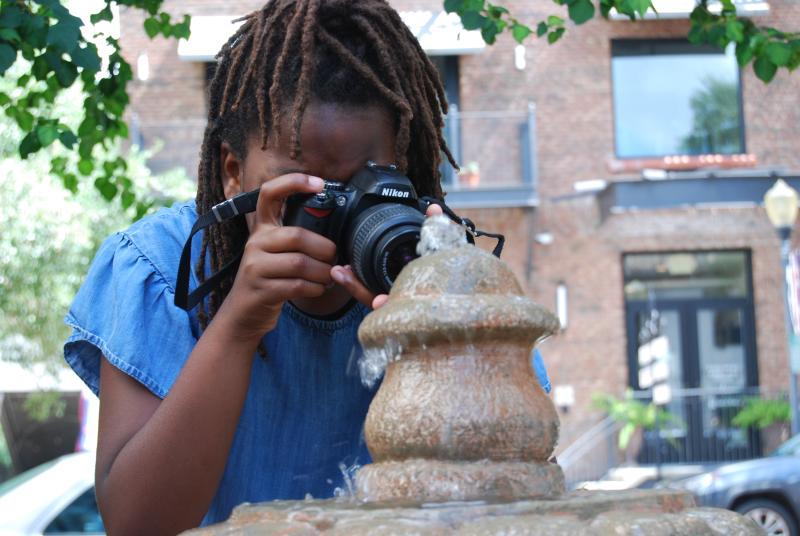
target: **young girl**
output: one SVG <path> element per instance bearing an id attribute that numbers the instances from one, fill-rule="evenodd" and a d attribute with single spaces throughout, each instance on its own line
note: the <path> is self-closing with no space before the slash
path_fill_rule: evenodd
<path id="1" fill-rule="evenodd" d="M 224 520 L 241 502 L 328 497 L 342 484 L 342 469 L 370 461 L 360 432 L 373 392 L 362 386 L 353 360 L 357 327 L 371 306 L 382 303 L 357 280 L 349 266 L 335 266 L 337 244 L 308 230 L 280 225 L 284 201 L 290 194 L 320 192 L 325 179 L 346 181 L 369 161 L 397 165 L 412 181 L 418 195 L 441 196 L 439 167 L 443 153 L 455 165 L 442 138 L 445 93 L 435 69 L 396 12 L 383 0 L 274 0 L 250 15 L 219 52 L 217 70 L 210 86 L 208 122 L 202 148 L 196 201 L 167 208 L 108 239 L 100 249 L 66 319 L 74 332 L 65 345 L 65 359 L 101 398 L 95 490 L 106 527 L 110 534 L 173 534 L 195 526 Z M 173 305 L 180 252 L 196 219 L 224 200 L 260 187 L 256 212 L 206 229 L 194 246 L 192 289 L 245 250 L 237 272 L 210 294 L 208 301 L 189 313 Z"/>

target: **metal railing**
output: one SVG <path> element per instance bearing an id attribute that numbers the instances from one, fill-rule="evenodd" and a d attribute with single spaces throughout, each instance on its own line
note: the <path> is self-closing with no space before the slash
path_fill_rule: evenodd
<path id="1" fill-rule="evenodd" d="M 487 111 L 463 111 L 455 104 L 451 105 L 445 121 L 445 138 L 452 154 L 462 168 L 458 174 L 448 166 L 443 166 L 444 181 L 448 190 L 513 187 L 526 186 L 535 189 L 538 181 L 535 104 L 529 102 L 525 110 Z"/>
<path id="2" fill-rule="evenodd" d="M 668 403 L 661 405 L 671 416 L 651 429 L 636 432 L 625 453 L 618 448 L 618 438 L 622 424 L 607 416 L 594 425 L 559 454 L 558 461 L 564 472 L 568 488 L 573 489 L 585 482 L 604 478 L 613 469 L 625 463 L 659 468 L 663 465 L 678 464 L 693 464 L 706 465 L 754 458 L 762 455 L 762 438 L 758 430 L 737 428 L 732 422 L 748 398 L 768 396 L 754 388 L 739 390 L 689 389 L 674 390 Z M 633 399 L 649 404 L 653 395 L 650 391 L 633 392 Z"/>

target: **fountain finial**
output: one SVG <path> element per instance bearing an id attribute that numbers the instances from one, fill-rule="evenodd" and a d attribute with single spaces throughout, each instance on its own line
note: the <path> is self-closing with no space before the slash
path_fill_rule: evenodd
<path id="1" fill-rule="evenodd" d="M 409 264 L 394 283 L 388 302 L 364 320 L 358 334 L 368 358 L 376 349 L 388 356 L 384 380 L 371 406 L 365 425 L 365 436 L 374 463 L 361 469 L 356 478 L 357 495 L 365 501 L 408 501 L 499 500 L 557 496 L 565 492 L 562 469 L 549 461 L 558 437 L 558 420 L 555 408 L 538 383 L 530 361 L 535 343 L 558 330 L 555 316 L 526 297 L 509 266 L 487 252 L 464 243 L 464 229 L 443 218 L 430 218 L 423 227 L 422 257 Z"/>

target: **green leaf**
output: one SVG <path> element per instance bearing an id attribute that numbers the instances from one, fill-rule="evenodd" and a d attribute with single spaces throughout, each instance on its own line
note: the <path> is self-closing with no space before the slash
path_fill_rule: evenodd
<path id="1" fill-rule="evenodd" d="M 32 67 L 32 73 L 36 79 L 42 81 L 46 80 L 49 73 L 51 72 L 44 55 L 40 55 L 34 59 Z"/>
<path id="2" fill-rule="evenodd" d="M 90 16 L 90 23 L 95 24 L 102 21 L 113 21 L 113 13 L 110 4 L 107 4 L 101 11 Z"/>
<path id="3" fill-rule="evenodd" d="M 487 11 L 488 11 L 488 15 L 492 18 L 496 18 L 497 19 L 501 18 L 503 14 L 509 13 L 508 9 L 502 6 L 497 6 L 489 4 Z"/>
<path id="4" fill-rule="evenodd" d="M 547 17 L 547 25 L 551 27 L 554 27 L 563 26 L 565 22 L 563 18 L 556 16 L 552 15 Z"/>
<path id="5" fill-rule="evenodd" d="M 652 0 L 628 0 L 633 10 L 643 19 L 647 12 L 652 6 Z"/>
<path id="6" fill-rule="evenodd" d="M 785 43 L 779 42 L 771 42 L 766 45 L 765 50 L 766 55 L 772 63 L 778 66 L 786 66 L 792 58 L 792 50 L 790 46 Z"/>
<path id="7" fill-rule="evenodd" d="M 118 190 L 116 185 L 110 182 L 109 178 L 104 176 L 99 178 L 95 182 L 95 186 L 101 194 L 107 201 L 111 201 L 116 195 Z"/>
<path id="8" fill-rule="evenodd" d="M 121 195 L 121 204 L 124 209 L 128 209 L 135 201 L 135 194 L 129 190 L 125 190 Z"/>
<path id="9" fill-rule="evenodd" d="M 0 93 L 0 106 L 6 106 L 11 103 L 11 100 L 9 96 L 4 93 Z"/>
<path id="10" fill-rule="evenodd" d="M 61 142 L 67 149 L 71 149 L 78 140 L 77 136 L 70 130 L 66 129 L 60 133 L 59 138 Z"/>
<path id="11" fill-rule="evenodd" d="M 191 17 L 188 15 L 184 15 L 183 21 L 173 27 L 173 35 L 178 38 L 188 39 L 190 35 L 191 31 Z"/>
<path id="12" fill-rule="evenodd" d="M 11 28 L 17 28 L 23 23 L 23 11 L 18 6 L 12 5 L 3 5 L 2 9 L 0 9 L 0 27 Z"/>
<path id="13" fill-rule="evenodd" d="M 37 135 L 33 132 L 29 132 L 22 140 L 19 147 L 19 153 L 21 158 L 25 159 L 31 154 L 37 151 L 41 148 L 41 145 Z"/>
<path id="14" fill-rule="evenodd" d="M 37 127 L 36 132 L 39 141 L 42 147 L 46 147 L 52 144 L 58 137 L 58 130 L 55 124 L 44 124 Z"/>
<path id="15" fill-rule="evenodd" d="M 636 426 L 630 423 L 626 423 L 621 429 L 619 433 L 618 441 L 618 445 L 621 450 L 625 450 L 627 447 L 636 429 Z"/>
<path id="16" fill-rule="evenodd" d="M 55 74 L 60 85 L 64 88 L 70 87 L 74 82 L 78 74 L 77 69 L 72 63 L 68 63 L 62 60 L 60 55 L 48 49 L 44 56 L 45 60 Z"/>
<path id="17" fill-rule="evenodd" d="M 8 28 L 0 28 L 0 39 L 13 43 L 18 43 L 21 39 L 19 34 L 16 30 Z"/>
<path id="18" fill-rule="evenodd" d="M 584 23 L 593 18 L 595 12 L 595 8 L 591 0 L 575 0 L 568 8 L 569 17 L 575 24 L 579 25 Z"/>
<path id="19" fill-rule="evenodd" d="M 78 45 L 80 37 L 80 25 L 69 19 L 59 21 L 48 29 L 47 38 L 47 44 L 52 45 L 64 52 L 69 53 L 73 51 Z M 79 23 L 81 19 L 77 19 Z"/>
<path id="20" fill-rule="evenodd" d="M 497 25 L 495 25 L 493 20 L 486 18 L 486 24 L 481 29 L 481 34 L 484 41 L 488 44 L 494 44 L 496 40 L 496 37 L 500 31 Z"/>
<path id="21" fill-rule="evenodd" d="M 101 66 L 101 62 L 95 45 L 91 44 L 87 44 L 87 46 L 82 48 L 76 48 L 71 54 L 72 59 L 76 66 L 93 71 L 94 72 L 99 71 Z"/>
<path id="22" fill-rule="evenodd" d="M 64 187 L 72 193 L 74 194 L 78 192 L 78 179 L 76 175 L 71 173 L 66 174 L 61 176 Z"/>
<path id="23" fill-rule="evenodd" d="M 0 75 L 4 74 L 7 69 L 16 61 L 17 51 L 13 49 L 10 45 L 4 43 L 0 43 Z"/>
<path id="24" fill-rule="evenodd" d="M 474 11 L 468 11 L 461 14 L 461 18 L 463 27 L 467 30 L 474 30 L 482 28 L 485 18 L 480 12 Z"/>
<path id="25" fill-rule="evenodd" d="M 513 38 L 519 43 L 521 44 L 528 36 L 532 34 L 532 30 L 528 26 L 514 22 L 511 30 Z"/>
<path id="26" fill-rule="evenodd" d="M 151 39 L 155 37 L 161 31 L 161 26 L 159 22 L 156 18 L 152 17 L 148 17 L 144 22 L 144 28 L 147 34 Z"/>
<path id="27" fill-rule="evenodd" d="M 744 41 L 744 24 L 737 20 L 729 20 L 726 26 L 726 34 L 729 39 L 734 42 L 739 43 Z"/>
<path id="28" fill-rule="evenodd" d="M 557 29 L 553 31 L 548 34 L 548 42 L 549 44 L 553 44 L 559 40 L 563 35 L 566 29 L 562 27 Z"/>
<path id="29" fill-rule="evenodd" d="M 89 176 L 94 170 L 94 163 L 89 159 L 81 159 L 78 164 L 78 169 L 81 174 L 85 176 Z"/>
<path id="30" fill-rule="evenodd" d="M 462 6 L 462 0 L 445 0 L 444 4 L 444 8 L 447 13 L 452 13 L 456 12 L 460 10 Z"/>
<path id="31" fill-rule="evenodd" d="M 549 28 L 546 22 L 540 22 L 537 26 L 537 37 L 541 37 L 548 33 Z"/>
<path id="32" fill-rule="evenodd" d="M 31 113 L 26 110 L 19 110 L 15 118 L 18 124 L 23 131 L 27 132 L 31 132 L 33 128 L 34 122 L 34 117 Z"/>
<path id="33" fill-rule="evenodd" d="M 767 83 L 773 79 L 777 71 L 777 66 L 768 59 L 766 55 L 757 56 L 753 66 L 756 76 L 764 82 Z"/>
<path id="34" fill-rule="evenodd" d="M 746 42 L 741 42 L 736 44 L 736 54 L 737 62 L 740 67 L 743 67 L 752 60 L 753 56 L 754 56 L 753 51 L 749 44 Z"/>

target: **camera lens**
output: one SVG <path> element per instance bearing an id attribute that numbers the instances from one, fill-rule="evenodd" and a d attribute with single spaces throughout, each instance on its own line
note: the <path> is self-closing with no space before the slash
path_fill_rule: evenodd
<path id="1" fill-rule="evenodd" d="M 416 247 L 424 217 L 420 212 L 407 205 L 381 203 L 362 212 L 355 220 L 351 228 L 348 252 L 350 263 L 359 279 L 374 293 L 388 293 L 395 279 L 404 266 L 417 257 Z"/>

